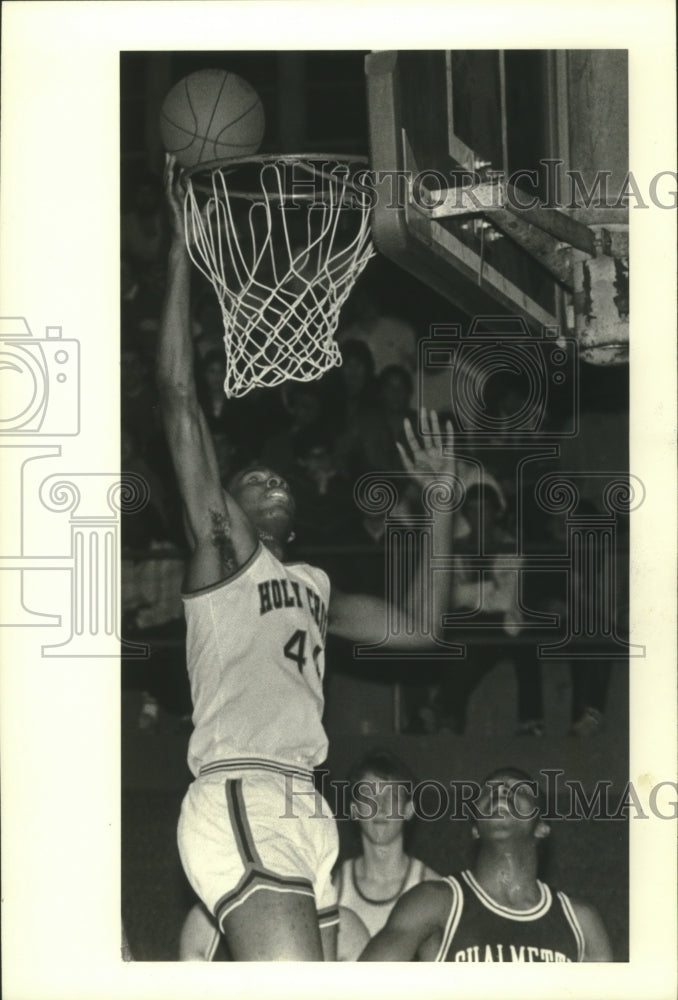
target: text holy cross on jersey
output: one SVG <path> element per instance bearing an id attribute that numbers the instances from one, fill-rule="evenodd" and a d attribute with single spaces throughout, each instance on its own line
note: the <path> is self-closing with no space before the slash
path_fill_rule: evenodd
<path id="1" fill-rule="evenodd" d="M 295 581 L 283 578 L 266 580 L 258 584 L 260 603 L 259 614 L 263 615 L 277 609 L 294 607 L 304 608 L 300 584 Z M 305 589 L 305 598 L 309 609 L 320 631 L 321 636 L 324 642 L 327 629 L 327 607 L 316 591 L 306 585 Z"/>

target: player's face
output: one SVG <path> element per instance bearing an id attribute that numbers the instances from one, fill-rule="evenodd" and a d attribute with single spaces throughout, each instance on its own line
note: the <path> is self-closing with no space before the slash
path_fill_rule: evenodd
<path id="1" fill-rule="evenodd" d="M 295 505 L 287 482 L 275 472 L 264 467 L 247 470 L 231 485 L 231 494 L 244 512 L 259 527 L 273 526 L 277 523 L 290 525 L 294 515 Z"/>
<path id="2" fill-rule="evenodd" d="M 411 817 L 412 805 L 404 788 L 398 786 L 388 779 L 380 778 L 373 774 L 367 773 L 362 780 L 364 784 L 357 789 L 363 801 L 358 800 L 352 804 L 352 816 L 358 822 L 362 836 L 374 844 L 389 844 L 402 837 L 405 822 Z"/>
<path id="3" fill-rule="evenodd" d="M 512 775 L 503 775 L 499 774 L 492 777 L 483 787 L 476 804 L 479 815 L 474 824 L 480 840 L 487 839 L 504 839 L 508 837 L 532 837 L 540 822 L 538 801 L 535 791 L 531 789 L 527 782 Z"/>

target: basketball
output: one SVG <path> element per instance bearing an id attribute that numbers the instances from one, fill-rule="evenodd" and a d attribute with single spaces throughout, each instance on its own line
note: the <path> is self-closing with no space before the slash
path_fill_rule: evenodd
<path id="1" fill-rule="evenodd" d="M 208 161 L 228 158 L 245 157 L 256 153 L 260 146 L 264 131 L 264 113 L 260 98 L 252 86 L 236 74 L 218 69 L 209 69 L 193 73 L 180 80 L 168 93 L 162 105 L 160 116 L 160 130 L 163 143 L 167 151 L 175 155 L 179 165 L 189 168 Z"/>

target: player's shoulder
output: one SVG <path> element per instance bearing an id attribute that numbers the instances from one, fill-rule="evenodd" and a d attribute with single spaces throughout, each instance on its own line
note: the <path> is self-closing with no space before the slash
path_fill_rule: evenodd
<path id="1" fill-rule="evenodd" d="M 260 541 L 258 547 L 251 560 L 251 564 L 257 572 L 261 572 L 281 578 L 287 577 L 292 578 L 296 577 L 308 582 L 323 579 L 326 575 L 322 570 L 294 557 L 289 559 L 284 557 L 280 558 L 265 544 Z"/>
<path id="2" fill-rule="evenodd" d="M 566 911 L 569 909 L 580 930 L 583 941 L 583 960 L 604 962 L 613 960 L 612 950 L 608 934 L 598 909 L 592 903 L 559 892 L 558 895 Z"/>
<path id="3" fill-rule="evenodd" d="M 577 897 L 573 897 L 555 885 L 549 884 L 547 886 L 553 898 L 557 898 L 560 902 L 563 908 L 571 911 L 576 914 L 583 913 L 585 916 L 592 912 L 596 912 L 594 907 L 589 903 Z"/>
<path id="4" fill-rule="evenodd" d="M 320 581 L 329 588 L 330 584 L 330 579 L 328 573 L 320 567 L 309 564 L 305 564 L 310 572 Z"/>
<path id="5" fill-rule="evenodd" d="M 283 564 L 288 571 L 295 572 L 304 573 L 322 579 L 330 580 L 325 570 L 317 566 L 302 560 L 291 558 L 285 560 Z"/>
<path id="6" fill-rule="evenodd" d="M 423 880 L 403 894 L 398 903 L 399 908 L 403 903 L 402 909 L 406 906 L 409 910 L 417 910 L 431 917 L 442 915 L 446 916 L 449 910 L 450 904 L 457 890 L 453 879 L 440 877 L 434 873 L 434 878 Z"/>
<path id="7" fill-rule="evenodd" d="M 600 921 L 600 916 L 598 910 L 594 905 L 586 901 L 557 890 L 555 893 L 561 901 L 563 906 L 570 909 L 576 918 L 583 924 L 588 924 L 592 921 Z"/>
<path id="8" fill-rule="evenodd" d="M 389 925 L 392 930 L 403 933 L 417 932 L 427 936 L 445 927 L 455 900 L 454 890 L 447 880 L 425 881 L 419 883 L 407 891 L 400 897 L 389 918 Z"/>
<path id="9" fill-rule="evenodd" d="M 326 603 L 329 599 L 330 591 L 330 580 L 326 571 L 317 566 L 301 561 L 290 560 L 285 562 L 284 566 L 286 571 L 312 583 L 320 592 Z"/>

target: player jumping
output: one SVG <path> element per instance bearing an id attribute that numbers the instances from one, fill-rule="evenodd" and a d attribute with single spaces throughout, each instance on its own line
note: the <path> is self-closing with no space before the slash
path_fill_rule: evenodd
<path id="1" fill-rule="evenodd" d="M 314 788 L 311 771 L 326 758 L 327 740 L 322 724 L 325 632 L 367 643 L 381 642 L 386 632 L 387 608 L 383 601 L 368 596 L 331 594 L 326 573 L 307 564 L 283 562 L 294 514 L 294 502 L 287 483 L 271 469 L 253 466 L 240 473 L 223 490 L 209 429 L 197 401 L 189 318 L 190 261 L 184 237 L 181 182 L 173 158 L 168 157 L 165 178 L 172 232 L 165 303 L 160 333 L 157 373 L 164 424 L 182 497 L 191 553 L 184 584 L 184 604 L 187 623 L 187 662 L 194 708 L 188 763 L 195 777 L 184 799 L 178 829 L 179 850 L 189 881 L 221 929 L 233 960 L 318 960 L 335 956 L 337 908 L 330 875 L 337 851 L 337 832 L 330 810 Z M 405 468 L 421 481 L 453 471 L 435 416 L 422 414 L 426 445 L 420 447 L 409 424 L 405 428 L 412 456 L 400 449 Z M 433 610 L 437 622 L 447 604 L 450 573 L 434 574 Z M 434 523 L 434 551 L 448 552 L 451 535 L 450 517 L 437 516 Z M 397 644 L 430 645 L 431 640 L 414 634 Z M 421 578 L 414 593 L 421 594 L 426 582 Z"/>

